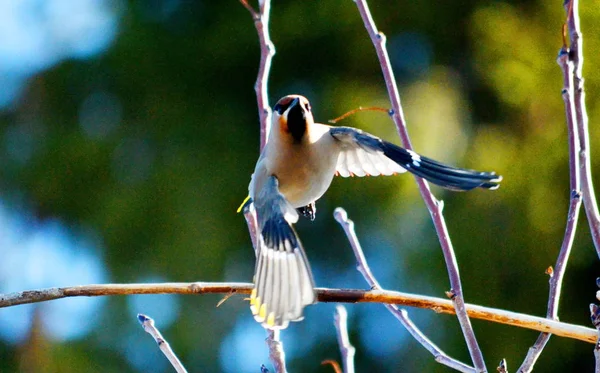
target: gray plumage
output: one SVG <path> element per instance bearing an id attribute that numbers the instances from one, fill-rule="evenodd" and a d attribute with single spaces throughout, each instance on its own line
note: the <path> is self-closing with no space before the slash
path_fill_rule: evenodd
<path id="1" fill-rule="evenodd" d="M 255 287 L 251 295 L 251 309 L 255 319 L 265 327 L 271 329 L 287 327 L 289 321 L 301 321 L 303 308 L 307 305 L 315 303 L 316 299 L 312 274 L 302 245 L 291 224 L 297 222 L 298 214 L 295 210 L 279 191 L 277 178 L 271 175 L 264 184 L 254 203 L 258 219 L 259 235 L 258 239 L 259 247 L 255 271 Z"/>

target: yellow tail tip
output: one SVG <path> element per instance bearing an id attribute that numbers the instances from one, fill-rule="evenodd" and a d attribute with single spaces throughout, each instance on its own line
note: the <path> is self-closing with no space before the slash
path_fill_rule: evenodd
<path id="1" fill-rule="evenodd" d="M 258 316 L 259 317 L 263 320 L 267 317 L 267 304 L 265 303 L 263 303 L 260 307 L 259 309 Z"/>
<path id="2" fill-rule="evenodd" d="M 270 312 L 266 322 L 269 327 L 274 327 L 275 325 L 275 316 L 274 312 Z"/>
<path id="3" fill-rule="evenodd" d="M 237 211 L 237 213 L 240 213 L 245 205 L 248 201 L 250 199 L 250 195 L 248 195 L 241 204 L 238 208 Z"/>

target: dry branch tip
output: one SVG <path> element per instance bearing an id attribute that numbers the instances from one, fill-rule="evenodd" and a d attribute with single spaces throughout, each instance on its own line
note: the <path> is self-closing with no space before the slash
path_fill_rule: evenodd
<path id="1" fill-rule="evenodd" d="M 321 365 L 331 365 L 336 373 L 343 373 L 341 368 L 338 362 L 334 360 L 330 359 L 328 359 L 321 362 Z"/>
<path id="2" fill-rule="evenodd" d="M 217 303 L 216 308 L 220 307 L 220 306 L 233 296 L 236 293 L 232 291 L 224 295 L 224 297 Z M 249 301 L 249 298 L 245 298 L 243 299 L 248 299 Z"/>
<path id="3" fill-rule="evenodd" d="M 363 107 L 361 106 L 357 108 L 349 111 L 334 119 L 329 120 L 328 122 L 332 124 L 335 124 L 340 121 L 344 119 L 361 111 L 376 111 L 383 112 L 389 114 L 389 110 L 381 107 Z"/>

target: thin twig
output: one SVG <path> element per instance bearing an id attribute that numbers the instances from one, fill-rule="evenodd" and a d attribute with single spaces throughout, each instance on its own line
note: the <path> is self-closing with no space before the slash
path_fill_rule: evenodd
<path id="1" fill-rule="evenodd" d="M 267 337 L 265 340 L 269 349 L 269 357 L 273 364 L 275 369 L 275 373 L 286 373 L 287 371 L 285 361 L 285 354 L 282 343 L 280 340 L 280 330 L 270 330 L 266 329 L 267 333 Z"/>
<path id="2" fill-rule="evenodd" d="M 600 373 L 600 339 L 599 337 L 599 341 L 596 345 L 594 349 L 595 363 L 595 373 Z"/>
<path id="3" fill-rule="evenodd" d="M 0 308 L 42 302 L 71 297 L 109 296 L 141 294 L 223 294 L 234 293 L 246 295 L 250 293 L 253 287 L 253 283 L 226 283 L 197 282 L 193 283 L 157 283 L 135 284 L 98 284 L 67 287 L 39 289 L 5 294 L 0 294 Z M 446 299 L 421 295 L 385 290 L 372 290 L 316 288 L 318 302 L 349 303 L 382 303 L 429 309 L 437 313 L 451 314 L 455 312 L 452 302 Z M 467 310 L 470 317 L 532 330 L 551 333 L 558 336 L 575 339 L 590 343 L 596 343 L 596 329 L 550 320 L 540 317 L 477 305 L 467 304 Z"/>
<path id="4" fill-rule="evenodd" d="M 259 0 L 259 11 L 254 10 L 248 3 L 247 0 L 240 0 L 243 6 L 248 9 L 253 18 L 258 35 L 261 54 L 257 79 L 254 88 L 256 93 L 260 124 L 260 149 L 262 150 L 266 144 L 270 128 L 271 118 L 271 109 L 268 100 L 268 92 L 267 88 L 272 59 L 275 54 L 275 48 L 270 38 L 269 30 L 270 8 L 270 0 Z"/>
<path id="5" fill-rule="evenodd" d="M 437 362 L 462 372 L 475 372 L 475 369 L 464 364 L 448 356 L 421 332 L 417 326 L 411 321 L 406 311 L 392 304 L 385 304 L 385 307 L 394 315 L 416 340 L 432 354 Z M 339 207 L 334 210 L 334 217 L 340 224 L 346 234 L 357 260 L 357 269 L 363 276 L 372 289 L 377 290 L 382 290 L 382 288 L 372 273 L 364 255 L 363 251 L 354 229 L 354 222 L 348 218 L 346 211 L 343 208 Z"/>
<path id="6" fill-rule="evenodd" d="M 338 362 L 334 360 L 328 359 L 327 359 L 323 361 L 322 360 L 321 365 L 329 365 L 333 368 L 335 373 L 344 373 L 341 368 Z"/>
<path id="7" fill-rule="evenodd" d="M 187 373 L 187 371 L 181 363 L 171 348 L 169 344 L 162 336 L 160 332 L 156 327 L 153 319 L 143 314 L 138 314 L 137 316 L 140 323 L 145 331 L 153 337 L 160 349 L 167 358 L 175 370 L 179 373 Z"/>
<path id="8" fill-rule="evenodd" d="M 343 373 L 354 373 L 355 369 L 354 365 L 355 347 L 350 343 L 347 322 L 347 309 L 342 305 L 336 305 L 336 312 L 334 318 L 334 324 L 336 328 L 338 342 L 342 359 L 343 369 Z"/>
<path id="9" fill-rule="evenodd" d="M 592 323 L 597 330 L 598 337 L 595 346 L 594 350 L 595 362 L 595 372 L 600 373 L 600 307 L 594 304 L 590 304 L 590 315 Z"/>
<path id="10" fill-rule="evenodd" d="M 564 5 L 567 15 L 567 21 L 570 38 L 570 47 L 569 56 L 573 63 L 574 101 L 575 113 L 579 136 L 579 158 L 581 170 L 581 181 L 583 202 L 593 240 L 598 255 L 600 258 L 600 215 L 594 190 L 592 179 L 588 117 L 585 104 L 585 100 L 584 81 L 582 73 L 583 61 L 583 40 L 581 32 L 578 8 L 578 0 L 566 0 Z"/>
<path id="11" fill-rule="evenodd" d="M 456 258 L 442 212 L 443 204 L 434 197 L 430 190 L 427 182 L 423 179 L 416 177 L 419 190 L 430 213 L 441 245 L 449 277 L 453 302 L 456 310 L 457 317 L 459 322 L 474 365 L 478 372 L 485 372 L 486 369 L 482 353 L 477 342 L 471 323 L 466 312 L 461 282 Z M 408 149 L 412 148 L 400 100 L 399 93 L 385 44 L 386 39 L 384 34 L 378 31 L 371 14 L 366 0 L 355 0 L 364 23 L 376 50 L 392 106 L 390 113 L 395 123 L 400 137 L 404 146 Z"/>
<path id="12" fill-rule="evenodd" d="M 249 4 L 247 0 L 239 0 L 242 5 L 249 11 L 254 20 L 258 19 L 260 16 L 258 12 Z"/>
<path id="13" fill-rule="evenodd" d="M 349 111 L 334 119 L 328 120 L 329 123 L 334 124 L 358 112 L 363 111 L 378 111 L 386 113 L 389 115 L 389 110 L 384 108 L 378 107 L 359 107 L 357 108 Z"/>
<path id="14" fill-rule="evenodd" d="M 563 280 L 574 239 L 581 205 L 581 194 L 579 154 L 579 136 L 576 122 L 573 98 L 573 65 L 570 60 L 567 48 L 563 45 L 559 53 L 557 61 L 563 73 L 563 85 L 562 95 L 565 105 L 566 118 L 568 133 L 570 181 L 571 194 L 566 227 L 562 245 L 554 268 L 550 273 L 550 285 L 546 318 L 558 320 L 558 310 Z M 531 348 L 519 369 L 519 373 L 531 372 L 536 362 L 550 338 L 551 334 L 547 333 L 542 333 Z"/>
<path id="15" fill-rule="evenodd" d="M 272 59 L 275 54 L 275 48 L 270 38 L 269 32 L 270 6 L 270 0 L 259 0 L 259 11 L 254 10 L 248 3 L 247 0 L 240 0 L 243 6 L 248 9 L 254 21 L 258 36 L 261 54 L 257 79 L 254 87 L 257 99 L 257 104 L 259 113 L 260 129 L 260 150 L 262 151 L 267 142 L 270 128 L 271 118 L 271 109 L 268 100 L 268 81 Z M 266 342 L 269 348 L 269 356 L 275 368 L 276 373 L 286 373 L 285 356 L 282 343 L 279 337 L 279 331 L 266 330 L 267 334 Z M 256 213 L 252 204 L 251 204 L 244 209 L 244 214 L 249 230 L 255 252 L 258 256 L 258 227 Z"/>

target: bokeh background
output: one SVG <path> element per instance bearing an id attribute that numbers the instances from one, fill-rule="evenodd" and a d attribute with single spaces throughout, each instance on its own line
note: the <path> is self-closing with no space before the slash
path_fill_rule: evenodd
<path id="1" fill-rule="evenodd" d="M 2 0 L 0 10 L 0 292 L 91 283 L 183 281 L 251 281 L 254 259 L 244 218 L 234 212 L 245 196 L 258 151 L 258 118 L 253 88 L 259 59 L 257 36 L 249 13 L 236 1 L 126 0 Z M 544 316 L 549 282 L 544 270 L 554 263 L 561 243 L 569 197 L 567 146 L 560 71 L 556 63 L 564 14 L 560 1 L 523 1 L 401 2 L 370 0 L 374 19 L 386 36 L 414 146 L 420 153 L 454 165 L 500 172 L 505 178 L 500 190 L 453 193 L 434 188 L 435 194 L 445 202 L 445 214 L 457 255 L 467 302 Z M 253 320 L 242 296 L 235 296 L 217 308 L 221 295 L 183 296 L 164 295 L 69 299 L 0 310 L 0 372 L 170 372 L 170 368 L 153 341 L 140 327 L 134 315 L 141 312 L 152 316 L 190 372 L 257 372 L 268 361 L 263 330 Z M 449 286 L 444 262 L 432 224 L 412 177 L 406 175 L 388 178 L 336 179 L 327 195 L 319 201 L 317 221 L 297 224 L 319 286 L 365 288 L 348 243 L 331 214 L 336 206 L 344 206 L 354 221 L 372 269 L 386 288 L 443 297 Z M 277 50 L 269 83 L 270 103 L 291 92 L 308 96 L 317 119 L 324 122 L 359 106 L 389 106 L 376 55 L 352 0 L 291 1 L 274 0 L 270 30 Z M 445 372 L 379 304 L 349 305 L 351 339 L 357 349 L 357 371 L 401 372 Z M 307 309 L 305 322 L 294 324 L 282 334 L 291 372 L 332 372 L 319 364 L 326 358 L 339 359 L 333 320 L 334 304 L 319 304 Z M 566 276 L 560 314 L 563 320 L 589 326 L 588 305 L 594 300 L 598 262 L 583 214 Z M 582 2 L 587 103 L 591 121 L 592 160 L 597 186 L 600 161 L 599 100 L 600 0 Z M 505 357 L 511 370 L 519 365 L 538 333 L 476 320 L 474 326 L 490 371 Z M 538 372 L 591 371 L 594 363 L 591 344 L 553 337 L 537 365 Z M 470 362 L 456 318 L 425 310 L 409 309 L 416 323 L 451 356 Z M 399 143 L 392 121 L 382 112 L 361 112 L 340 123 L 355 126 Z"/>

